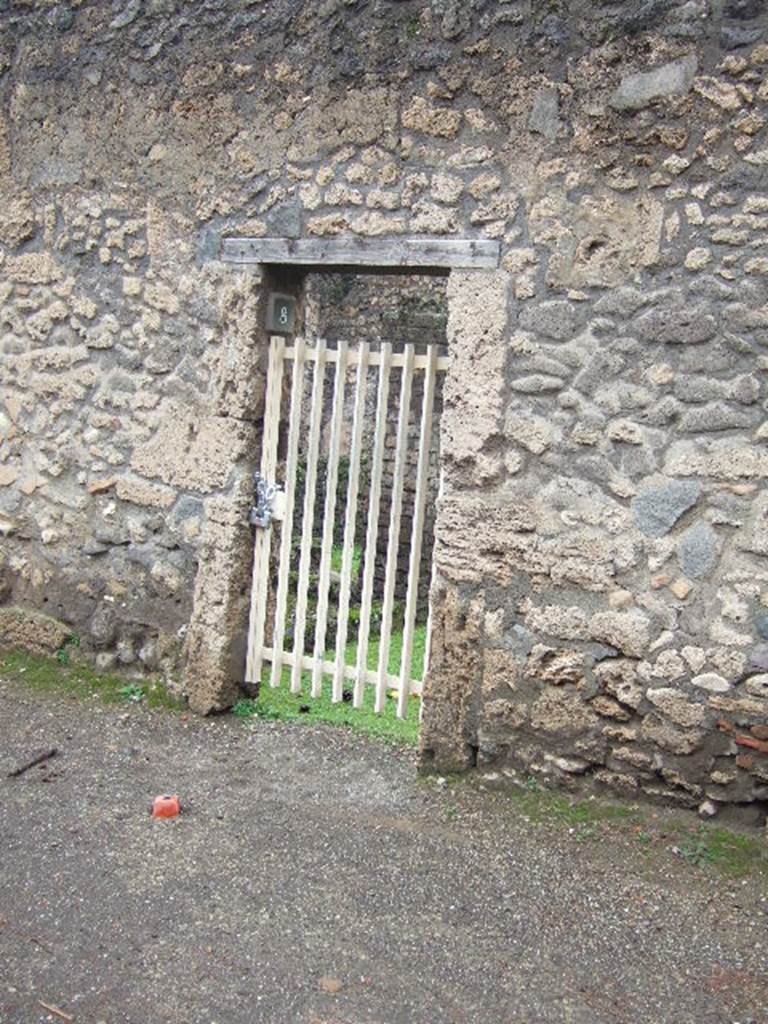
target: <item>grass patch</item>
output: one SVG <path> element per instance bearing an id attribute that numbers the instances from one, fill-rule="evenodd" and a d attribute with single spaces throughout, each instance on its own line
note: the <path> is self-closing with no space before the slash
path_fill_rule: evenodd
<path id="1" fill-rule="evenodd" d="M 426 623 L 415 626 L 411 659 L 411 678 L 416 679 L 422 679 L 424 674 L 424 667 L 426 654 L 427 630 Z M 403 629 L 394 630 L 391 634 L 388 663 L 388 673 L 399 675 L 401 666 L 403 642 Z M 380 649 L 380 636 L 371 636 L 369 643 L 367 657 L 367 667 L 374 670 L 378 668 Z M 346 665 L 355 665 L 357 660 L 357 641 L 355 640 L 348 644 L 345 650 Z M 325 656 L 331 660 L 335 657 L 335 652 L 331 651 Z"/>
<path id="2" fill-rule="evenodd" d="M 267 668 L 258 698 L 241 700 L 233 708 L 233 715 L 245 719 L 251 717 L 308 724 L 325 723 L 354 729 L 376 738 L 399 744 L 414 746 L 418 744 L 420 699 L 409 699 L 408 714 L 405 719 L 398 718 L 396 712 L 397 697 L 388 695 L 384 711 L 378 714 L 374 711 L 375 688 L 367 685 L 362 708 L 354 708 L 350 699 L 336 703 L 332 702 L 332 682 L 328 679 L 324 680 L 322 696 L 315 698 L 310 697 L 311 678 L 308 673 L 302 673 L 302 688 L 299 694 L 290 693 L 290 670 L 284 670 L 280 686 L 273 688 L 269 685 L 269 672 Z"/>
<path id="3" fill-rule="evenodd" d="M 290 670 L 283 670 L 280 686 L 273 688 L 269 685 L 270 670 L 266 666 L 258 699 L 242 699 L 232 709 L 234 716 L 244 719 L 254 717 L 276 720 L 309 723 L 321 722 L 354 729 L 376 738 L 411 746 L 418 745 L 420 700 L 414 697 L 409 700 L 407 717 L 403 720 L 396 715 L 397 697 L 391 690 L 388 694 L 384 710 L 378 714 L 374 711 L 375 693 L 374 687 L 366 685 L 363 706 L 355 709 L 350 699 L 335 703 L 332 699 L 332 681 L 324 678 L 322 695 L 317 698 L 311 697 L 311 677 L 309 673 L 302 673 L 302 688 L 299 694 L 290 693 Z M 423 678 L 427 637 L 427 625 L 419 625 L 415 628 L 411 663 L 413 678 Z M 402 629 L 392 632 L 387 670 L 392 674 L 399 674 L 402 657 L 403 636 Z M 367 655 L 368 669 L 377 669 L 380 649 L 380 638 L 375 636 L 370 639 Z M 355 665 L 357 658 L 357 644 L 356 640 L 346 646 L 345 657 L 346 665 Z M 352 684 L 349 680 L 345 684 L 345 693 L 351 694 Z M 328 660 L 335 659 L 335 653 L 331 650 L 325 655 Z"/>
<path id="4" fill-rule="evenodd" d="M 0 674 L 10 679 L 23 683 L 29 690 L 40 693 L 52 693 L 81 699 L 95 696 L 105 703 L 116 704 L 141 702 L 152 708 L 168 708 L 178 710 L 184 707 L 183 702 L 169 695 L 163 683 L 156 679 L 127 682 L 125 677 L 111 674 L 103 675 L 98 673 L 85 663 L 75 662 L 67 650 L 67 658 L 49 657 L 22 652 L 6 652 L 0 655 Z"/>
<path id="5" fill-rule="evenodd" d="M 354 544 L 352 549 L 351 566 L 351 578 L 356 581 L 359 577 L 362 565 L 363 555 L 363 550 L 362 546 L 358 544 Z M 332 572 L 340 573 L 342 569 L 343 557 L 344 550 L 343 546 L 333 545 L 331 552 L 331 563 L 330 567 Z"/>

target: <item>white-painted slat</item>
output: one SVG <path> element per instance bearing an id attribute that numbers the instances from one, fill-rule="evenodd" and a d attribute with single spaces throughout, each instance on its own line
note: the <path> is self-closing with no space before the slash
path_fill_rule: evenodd
<path id="1" fill-rule="evenodd" d="M 391 368 L 403 367 L 406 358 L 404 354 L 392 352 L 388 360 Z M 416 354 L 413 363 L 415 369 L 425 369 L 430 361 L 430 356 Z M 353 366 L 358 363 L 360 356 L 360 349 L 349 349 L 346 359 L 348 366 Z M 369 366 L 379 366 L 382 358 L 381 352 L 376 351 L 372 352 L 368 351 L 367 362 Z M 437 369 L 443 371 L 448 368 L 450 360 L 448 356 L 437 356 Z M 338 351 L 333 349 L 326 349 L 325 360 L 330 363 L 335 363 L 338 359 Z M 305 349 L 304 358 L 311 363 L 316 357 L 316 351 L 312 349 Z M 286 347 L 285 356 L 286 360 L 293 360 L 295 347 Z"/>
<path id="2" fill-rule="evenodd" d="M 397 576 L 404 477 L 408 448 L 408 436 L 413 372 L 414 344 L 405 344 L 405 362 L 401 372 L 400 401 L 396 436 L 395 459 L 392 483 L 390 516 L 382 609 L 377 688 L 375 703 L 376 713 L 384 709 L 386 697 L 389 649 L 391 637 L 395 587 Z"/>
<path id="3" fill-rule="evenodd" d="M 255 532 L 249 631 L 245 678 L 248 683 L 260 682 L 262 664 L 262 649 L 264 645 L 267 607 L 268 575 L 272 532 L 270 528 L 257 528 Z M 270 483 L 274 481 L 276 473 L 285 344 L 285 339 L 280 336 L 272 336 L 270 342 L 267 381 L 267 391 L 264 410 L 261 467 L 260 471 L 263 478 Z"/>
<path id="4" fill-rule="evenodd" d="M 367 661 L 378 532 L 383 460 L 387 428 L 387 412 L 390 382 L 390 363 L 393 347 L 389 341 L 381 344 L 381 360 L 379 364 L 377 408 L 372 461 L 366 543 L 364 559 L 364 570 L 357 652 L 357 675 L 354 692 L 354 707 L 361 707 L 363 700 L 365 682 L 364 674 L 367 670 Z"/>
<path id="5" fill-rule="evenodd" d="M 360 479 L 360 473 L 364 426 L 367 377 L 370 348 L 368 342 L 362 342 L 357 352 L 357 370 L 355 382 L 355 395 L 351 444 L 350 450 L 343 545 L 336 641 L 336 656 L 333 677 L 333 702 L 342 701 L 343 691 L 343 682 L 346 677 L 346 666 L 345 662 L 353 561 Z"/>
<path id="6" fill-rule="evenodd" d="M 347 342 L 339 341 L 335 375 L 325 493 L 322 542 L 319 568 L 314 656 L 315 662 L 312 671 L 312 697 L 321 696 L 323 674 L 321 665 L 324 655 L 329 599 L 331 565 L 334 535 L 341 432 L 345 395 Z"/>
<path id="7" fill-rule="evenodd" d="M 342 678 L 352 681 L 357 678 L 357 666 L 342 664 Z M 366 669 L 364 680 L 366 685 L 376 686 L 378 681 L 378 669 Z M 292 652 L 284 651 L 279 654 L 281 665 L 285 667 L 293 667 L 295 659 Z M 322 660 L 321 665 L 323 675 L 332 676 L 336 669 L 336 661 Z M 313 671 L 314 663 L 314 655 L 305 654 L 301 660 L 301 668 L 305 671 Z M 270 663 L 277 656 L 273 647 L 263 647 L 262 656 L 265 662 Z M 399 685 L 399 676 L 394 674 L 388 674 L 388 689 L 397 692 Z M 410 693 L 420 695 L 422 691 L 422 680 L 413 680 Z"/>
<path id="8" fill-rule="evenodd" d="M 294 663 L 291 676 L 291 691 L 297 694 L 301 689 L 301 661 L 304 656 L 304 647 L 314 526 L 314 514 L 319 454 L 320 430 L 322 417 L 325 376 L 325 340 L 319 339 L 317 343 L 311 399 L 306 471 L 295 617 L 294 622 Z"/>
<path id="9" fill-rule="evenodd" d="M 429 362 L 424 374 L 423 398 L 419 439 L 419 453 L 417 467 L 413 519 L 410 542 L 409 563 L 398 701 L 398 717 L 406 717 L 408 698 L 413 689 L 412 672 L 412 656 L 421 572 L 422 544 L 428 486 L 431 438 L 437 367 L 437 351 L 434 345 L 428 349 Z"/>
<path id="10" fill-rule="evenodd" d="M 274 687 L 279 685 L 281 676 L 289 577 L 294 503 L 303 391 L 304 350 L 305 342 L 303 338 L 296 339 L 293 367 L 288 431 L 288 446 L 285 476 L 285 512 L 282 524 L 273 638 L 276 655 L 272 662 L 270 684 Z"/>

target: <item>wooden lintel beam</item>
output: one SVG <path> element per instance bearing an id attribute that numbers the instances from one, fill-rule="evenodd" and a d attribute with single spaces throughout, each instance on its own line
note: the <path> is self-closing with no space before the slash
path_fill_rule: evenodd
<path id="1" fill-rule="evenodd" d="M 497 269 L 500 257 L 500 243 L 494 240 L 478 239 L 410 238 L 377 239 L 349 237 L 287 239 L 283 238 L 258 238 L 242 237 L 222 239 L 221 258 L 226 262 L 237 264 L 275 264 L 384 267 L 419 267 L 461 269 Z"/>

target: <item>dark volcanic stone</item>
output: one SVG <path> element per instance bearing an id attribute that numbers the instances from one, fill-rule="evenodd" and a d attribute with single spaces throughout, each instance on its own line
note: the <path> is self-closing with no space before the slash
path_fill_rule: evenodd
<path id="1" fill-rule="evenodd" d="M 678 545 L 677 551 L 683 573 L 691 579 L 699 579 L 709 574 L 716 564 L 718 551 L 717 535 L 710 523 L 699 521 L 683 534 Z"/>
<path id="2" fill-rule="evenodd" d="M 683 514 L 695 504 L 701 494 L 701 485 L 697 480 L 670 480 L 652 485 L 636 496 L 632 503 L 635 520 L 639 529 L 648 536 L 661 537 L 669 531 Z"/>
<path id="3" fill-rule="evenodd" d="M 724 6 L 723 13 L 725 17 L 743 20 L 749 20 L 756 18 L 765 13 L 766 7 L 765 0 L 730 0 Z"/>
<path id="4" fill-rule="evenodd" d="M 763 30 L 759 28 L 748 28 L 741 26 L 724 26 L 721 31 L 720 38 L 720 42 L 724 49 L 730 50 L 751 45 L 759 40 L 763 34 Z"/>

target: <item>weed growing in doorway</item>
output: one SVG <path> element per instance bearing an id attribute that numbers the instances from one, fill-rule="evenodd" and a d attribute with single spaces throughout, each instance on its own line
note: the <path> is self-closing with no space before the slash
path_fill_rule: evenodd
<path id="1" fill-rule="evenodd" d="M 258 716 L 258 708 L 256 700 L 249 698 L 242 698 L 234 704 L 230 712 L 236 717 L 244 719 L 250 718 Z"/>
<path id="2" fill-rule="evenodd" d="M 122 687 L 119 691 L 120 696 L 124 699 L 135 703 L 141 701 L 145 696 L 145 687 L 135 683 L 131 683 Z"/>

